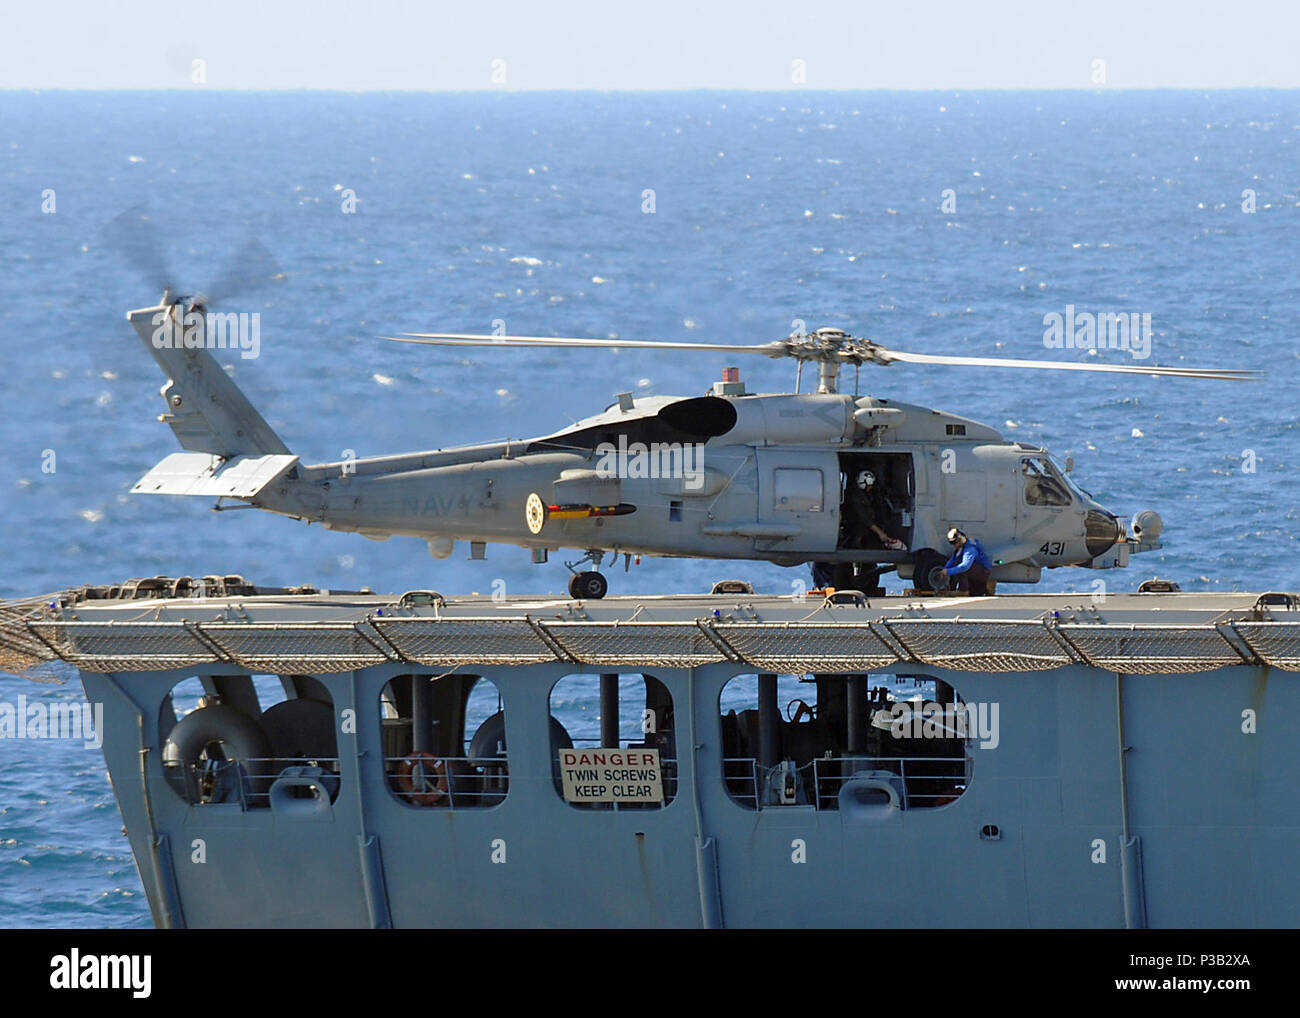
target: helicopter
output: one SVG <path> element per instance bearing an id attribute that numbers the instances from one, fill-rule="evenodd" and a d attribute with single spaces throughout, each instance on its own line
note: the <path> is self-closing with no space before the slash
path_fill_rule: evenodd
<path id="1" fill-rule="evenodd" d="M 1149 509 L 1126 521 L 1097 502 L 1041 447 L 1010 441 L 983 423 L 927 407 L 838 391 L 842 368 L 907 363 L 1104 372 L 1243 381 L 1255 371 L 1026 360 L 908 353 L 827 327 L 755 345 L 414 332 L 386 340 L 455 347 L 637 348 L 790 358 L 797 362 L 795 393 L 750 394 L 733 366 L 700 397 L 619 395 L 607 409 L 548 436 L 307 465 L 291 452 L 209 352 L 213 317 L 200 297 L 176 297 L 167 289 L 159 305 L 129 311 L 126 316 L 165 375 L 166 422 L 185 451 L 167 456 L 133 486 L 133 493 L 217 497 L 216 509 L 252 507 L 380 541 L 402 535 L 424 539 L 435 559 L 449 558 L 458 540 L 469 543 L 470 559 L 483 559 L 489 542 L 527 547 L 537 564 L 564 548 L 584 555 L 567 563 L 571 597 L 596 600 L 607 593 L 604 558 L 654 556 L 767 561 L 784 567 L 813 563 L 815 577 L 830 585 L 881 593 L 879 577 L 892 570 L 924 593 L 944 588 L 945 535 L 951 526 L 978 538 L 992 559 L 994 581 L 1033 584 L 1047 568 L 1073 566 L 1094 569 L 1124 568 L 1130 555 L 1158 548 L 1164 523 Z M 869 476 L 878 508 L 873 528 L 864 526 L 851 509 L 851 485 Z M 803 368 L 816 366 L 816 391 L 801 392 Z"/>

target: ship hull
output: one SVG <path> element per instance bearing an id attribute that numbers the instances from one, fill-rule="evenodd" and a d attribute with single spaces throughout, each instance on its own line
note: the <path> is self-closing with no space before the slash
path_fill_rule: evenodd
<path id="1" fill-rule="evenodd" d="M 105 759 L 156 925 L 170 927 L 722 927 L 982 928 L 1289 927 L 1300 917 L 1300 797 L 1294 792 L 1300 749 L 1287 723 L 1300 712 L 1297 674 L 1258 664 L 1176 674 L 1127 675 L 1079 664 L 1027 672 L 963 671 L 913 665 L 908 672 L 951 684 L 968 703 L 998 704 L 1000 724 L 996 746 L 969 740 L 969 784 L 956 800 L 933 808 L 854 812 L 813 803 L 756 808 L 737 801 L 725 784 L 719 700 L 728 679 L 754 669 L 730 661 L 693 668 L 653 668 L 677 707 L 676 796 L 660 810 L 577 810 L 552 788 L 553 755 L 546 739 L 549 690 L 562 676 L 603 671 L 571 664 L 485 665 L 469 670 L 495 683 L 504 704 L 510 755 L 510 792 L 499 804 L 479 809 L 417 809 L 393 795 L 374 706 L 394 675 L 445 673 L 391 663 L 319 676 L 344 724 L 339 743 L 337 798 L 312 816 L 226 803 L 187 803 L 164 774 L 161 725 L 167 692 L 181 677 L 235 675 L 240 670 L 216 665 L 154 672 L 82 673 L 87 698 L 105 706 Z"/>

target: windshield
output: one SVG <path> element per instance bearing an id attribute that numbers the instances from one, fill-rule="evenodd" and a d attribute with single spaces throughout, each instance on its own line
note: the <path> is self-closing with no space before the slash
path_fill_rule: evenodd
<path id="1" fill-rule="evenodd" d="M 1095 501 L 1094 496 L 1075 482 L 1071 474 L 1066 472 L 1059 462 L 1053 457 L 1049 457 L 1049 462 L 1059 476 L 1081 501 Z"/>

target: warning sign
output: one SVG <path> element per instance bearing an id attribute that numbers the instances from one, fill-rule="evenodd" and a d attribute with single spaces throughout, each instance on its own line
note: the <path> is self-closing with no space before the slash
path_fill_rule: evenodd
<path id="1" fill-rule="evenodd" d="M 576 803 L 618 802 L 623 803 L 661 803 L 664 799 L 658 749 L 597 749 L 560 749 L 559 756 L 565 801 Z"/>

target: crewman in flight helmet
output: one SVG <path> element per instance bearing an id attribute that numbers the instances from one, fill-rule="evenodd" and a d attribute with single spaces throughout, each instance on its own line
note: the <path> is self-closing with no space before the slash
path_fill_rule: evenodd
<path id="1" fill-rule="evenodd" d="M 870 547 L 868 532 L 873 533 L 879 540 L 880 546 L 892 550 L 904 550 L 907 545 L 884 531 L 877 521 L 887 515 L 876 487 L 875 473 L 867 468 L 857 473 L 849 493 L 848 504 L 850 519 L 845 522 L 855 529 L 858 547 Z"/>

